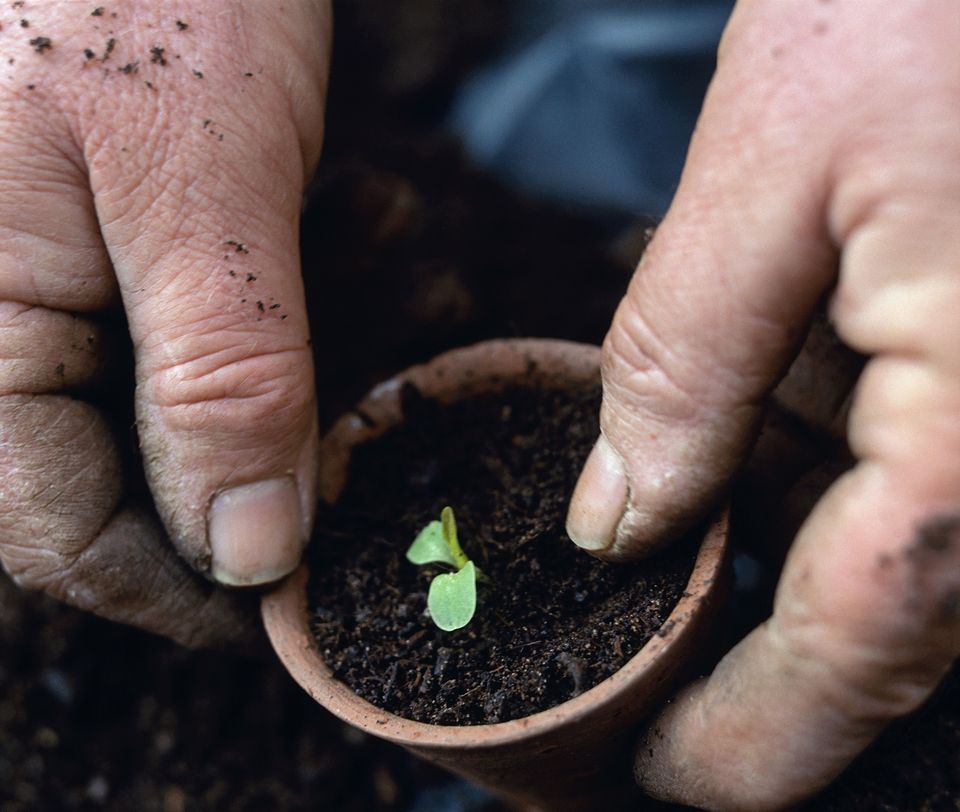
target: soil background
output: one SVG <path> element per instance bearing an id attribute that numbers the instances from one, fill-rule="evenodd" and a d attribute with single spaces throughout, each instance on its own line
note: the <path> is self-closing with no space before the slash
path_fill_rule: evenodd
<path id="1" fill-rule="evenodd" d="M 642 224 L 626 238 L 580 215 L 525 200 L 467 166 L 456 145 L 434 128 L 465 70 L 496 52 L 506 26 L 506 3 L 495 0 L 461 0 L 457 15 L 443 14 L 443 0 L 351 0 L 337 3 L 337 35 L 324 160 L 310 191 L 303 226 L 303 255 L 324 424 L 330 421 L 380 378 L 449 347 L 493 336 L 556 336 L 599 343 L 644 242 Z M 202 810 L 495 810 L 503 808 L 398 750 L 357 734 L 319 710 L 270 657 L 260 661 L 212 652 L 189 652 L 145 634 L 108 623 L 18 590 L 0 575 L 0 808 L 7 810 L 61 809 Z M 954 675 L 928 710 L 902 723 L 810 809 L 950 811 L 960 809 L 960 687 Z"/>

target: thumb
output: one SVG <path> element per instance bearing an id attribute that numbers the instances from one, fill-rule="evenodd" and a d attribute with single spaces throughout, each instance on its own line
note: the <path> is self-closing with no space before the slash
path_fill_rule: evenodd
<path id="1" fill-rule="evenodd" d="M 263 54 L 261 74 L 236 70 L 207 71 L 201 97 L 197 95 L 198 80 L 184 71 L 167 74 L 169 83 L 185 83 L 185 93 L 140 94 L 150 101 L 118 111 L 134 115 L 108 131 L 98 127 L 85 144 L 98 217 L 121 290 L 135 351 L 137 370 L 137 424 L 147 477 L 159 512 L 177 549 L 196 569 L 227 585 L 255 585 L 279 579 L 296 567 L 311 527 L 316 478 L 317 431 L 313 370 L 298 253 L 298 222 L 305 176 L 320 147 L 322 80 L 304 69 L 304 85 L 293 92 L 281 85 L 296 71 L 271 71 L 271 53 Z M 296 98 L 298 120 L 294 120 L 291 98 Z"/>
<path id="2" fill-rule="evenodd" d="M 800 346 L 817 302 L 834 279 L 835 257 L 822 216 L 832 143 L 817 127 L 816 94 L 770 93 L 793 81 L 784 68 L 725 65 L 722 59 L 701 116 L 675 199 L 646 252 L 617 311 L 604 345 L 601 435 L 582 472 L 568 512 L 568 533 L 575 543 L 601 557 L 613 560 L 641 556 L 697 519 L 719 497 L 726 481 L 745 457 L 758 430 L 764 398 L 782 376 Z"/>

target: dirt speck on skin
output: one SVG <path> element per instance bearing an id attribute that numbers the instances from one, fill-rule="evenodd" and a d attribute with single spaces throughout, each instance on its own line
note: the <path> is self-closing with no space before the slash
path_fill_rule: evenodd
<path id="1" fill-rule="evenodd" d="M 355 451 L 348 486 L 337 507 L 320 516 L 311 553 L 310 598 L 318 647 L 337 677 L 370 702 L 407 718 L 440 725 L 493 723 L 519 718 L 564 702 L 612 675 L 657 632 L 681 596 L 694 560 L 692 538 L 643 565 L 615 565 L 602 562 L 577 549 L 564 532 L 566 508 L 582 464 L 596 439 L 600 389 L 593 386 L 566 392 L 517 388 L 446 407 L 424 399 L 410 386 L 404 392 L 406 423 Z M 414 567 L 403 556 L 414 536 L 447 504 L 455 509 L 462 548 L 489 580 L 479 585 L 477 614 L 466 627 L 451 633 L 439 631 L 431 621 L 426 606 L 428 585 L 441 566 Z"/>
<path id="2" fill-rule="evenodd" d="M 945 515 L 932 518 L 924 522 L 918 529 L 914 549 L 929 551 L 935 553 L 943 553 L 947 552 L 960 541 L 960 515 Z"/>
<path id="3" fill-rule="evenodd" d="M 184 31 L 188 29 L 189 25 L 181 20 L 177 19 L 175 23 L 176 27 L 178 31 Z"/>
<path id="4" fill-rule="evenodd" d="M 202 71 L 197 70 L 193 70 L 192 73 L 195 77 L 199 79 L 203 79 L 204 75 Z"/>
<path id="5" fill-rule="evenodd" d="M 150 59 L 151 63 L 166 66 L 168 63 L 165 57 L 165 48 L 159 45 L 154 45 L 150 50 L 151 59 Z"/>
<path id="6" fill-rule="evenodd" d="M 92 11 L 90 16 L 99 17 L 103 15 L 105 11 L 105 8 L 101 6 L 102 7 L 97 7 Z"/>
<path id="7" fill-rule="evenodd" d="M 29 43 L 37 53 L 42 54 L 46 51 L 52 49 L 53 44 L 50 38 L 41 36 L 30 39 Z"/>
<path id="8" fill-rule="evenodd" d="M 944 623 L 953 623 L 960 619 L 960 591 L 955 590 L 948 593 L 941 603 L 939 620 Z"/>
<path id="9" fill-rule="evenodd" d="M 20 23 L 20 27 L 25 28 L 29 28 L 30 24 L 28 20 L 26 19 L 21 19 L 19 25 Z"/>
<path id="10" fill-rule="evenodd" d="M 102 60 L 106 61 L 112 53 L 116 45 L 116 39 L 111 37 L 107 40 Z"/>

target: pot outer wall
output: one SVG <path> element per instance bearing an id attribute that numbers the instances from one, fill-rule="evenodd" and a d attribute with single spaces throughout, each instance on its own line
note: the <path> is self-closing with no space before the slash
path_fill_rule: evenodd
<path id="1" fill-rule="evenodd" d="M 303 568 L 263 600 L 264 623 L 274 648 L 294 678 L 317 701 L 341 719 L 374 736 L 391 741 L 486 788 L 517 808 L 529 810 L 609 810 L 641 807 L 643 799 L 631 779 L 633 748 L 640 722 L 658 708 L 682 680 L 696 675 L 698 664 L 716 648 L 708 642 L 731 586 L 728 550 L 728 526 L 726 510 L 708 526 L 684 595 L 660 630 L 620 671 L 585 693 L 549 710 L 506 723 L 457 727 L 438 726 L 409 721 L 371 705 L 334 677 L 318 652 L 309 625 L 306 595 L 307 571 Z M 425 395 L 448 403 L 519 384 L 566 389 L 599 382 L 601 353 L 597 347 L 556 340 L 522 339 L 491 341 L 443 354 L 427 364 L 412 368 L 375 388 L 359 406 L 334 425 L 321 445 L 321 497 L 330 504 L 336 501 L 344 486 L 351 448 L 380 434 L 402 420 L 401 393 L 404 383 L 412 383 Z"/>

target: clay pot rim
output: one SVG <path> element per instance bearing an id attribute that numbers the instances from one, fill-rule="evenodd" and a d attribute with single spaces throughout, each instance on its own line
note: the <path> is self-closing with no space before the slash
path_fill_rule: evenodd
<path id="1" fill-rule="evenodd" d="M 621 669 L 589 690 L 550 709 L 518 719 L 499 723 L 454 726 L 436 725 L 406 719 L 378 707 L 356 695 L 347 685 L 336 679 L 318 651 L 309 626 L 306 587 L 309 575 L 305 564 L 272 591 L 264 595 L 261 602 L 262 619 L 273 648 L 293 677 L 309 694 L 335 716 L 378 737 L 401 745 L 455 750 L 464 747 L 495 747 L 522 742 L 576 723 L 594 711 L 597 704 L 604 704 L 630 689 L 659 664 L 669 662 L 672 650 L 681 648 L 685 630 L 698 615 L 722 569 L 726 555 L 729 513 L 725 507 L 709 524 L 682 596 L 658 631 Z M 599 347 L 551 339 L 509 339 L 489 341 L 444 353 L 428 363 L 408 369 L 371 391 L 360 407 L 382 398 L 396 396 L 402 382 L 421 379 L 431 370 L 498 353 L 530 358 L 566 359 L 571 353 L 580 355 L 581 369 L 599 369 Z M 364 432 L 349 413 L 337 423 L 351 421 L 363 441 L 381 431 Z"/>

